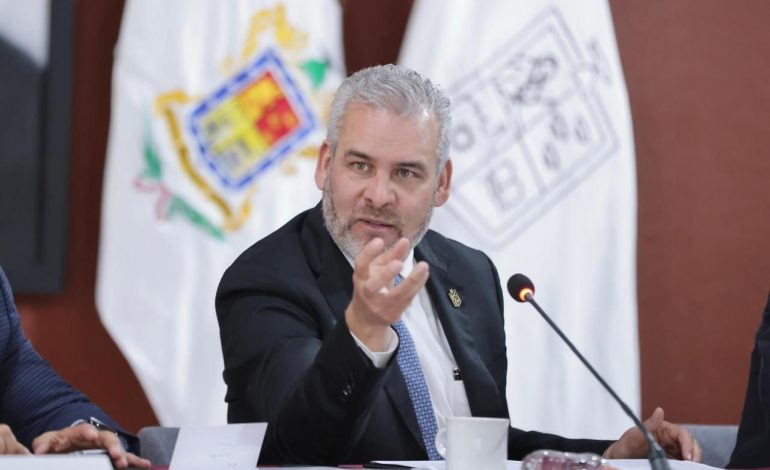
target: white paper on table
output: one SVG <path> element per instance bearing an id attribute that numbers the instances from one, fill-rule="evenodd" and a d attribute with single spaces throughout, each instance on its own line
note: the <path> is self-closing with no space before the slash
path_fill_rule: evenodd
<path id="1" fill-rule="evenodd" d="M 609 465 L 624 470 L 649 469 L 650 465 L 649 461 L 645 459 L 618 459 L 614 460 L 609 460 Z M 670 459 L 668 460 L 671 470 L 702 470 L 719 468 L 695 462 Z"/>
<path id="2" fill-rule="evenodd" d="M 256 467 L 267 427 L 267 423 L 247 423 L 213 426 L 199 426 L 181 427 L 178 436 L 170 465 L 169 470 L 217 470 L 221 469 L 234 470 L 246 469 L 252 470 Z"/>
<path id="3" fill-rule="evenodd" d="M 444 470 L 446 466 L 444 461 L 378 461 L 378 463 L 401 465 L 415 469 L 422 470 Z M 646 470 L 650 468 L 650 464 L 648 460 L 644 459 L 617 459 L 608 461 L 609 466 L 623 470 L 633 470 L 642 469 Z M 687 461 L 669 459 L 669 462 L 671 470 L 704 470 L 718 468 L 709 466 L 704 464 Z M 505 470 L 520 470 L 521 466 L 521 461 L 515 461 L 507 460 Z"/>
<path id="4" fill-rule="evenodd" d="M 442 470 L 446 469 L 445 461 L 442 460 L 438 461 L 377 461 L 377 463 L 396 465 L 401 465 L 405 467 L 420 470 Z M 519 470 L 521 466 L 521 462 L 508 460 L 506 463 L 506 470 Z"/>
<path id="5" fill-rule="evenodd" d="M 71 455 L 63 454 L 61 455 L 37 455 L 33 456 L 25 455 L 6 455 L 0 456 L 0 467 L 4 470 L 112 470 L 112 466 L 109 458 L 105 455 Z"/>

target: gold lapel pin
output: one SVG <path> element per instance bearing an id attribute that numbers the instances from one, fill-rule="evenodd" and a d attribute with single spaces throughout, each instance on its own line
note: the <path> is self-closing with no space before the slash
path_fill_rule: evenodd
<path id="1" fill-rule="evenodd" d="M 459 308 L 462 304 L 462 300 L 457 290 L 453 288 L 450 288 L 447 294 L 452 304 L 455 308 Z"/>

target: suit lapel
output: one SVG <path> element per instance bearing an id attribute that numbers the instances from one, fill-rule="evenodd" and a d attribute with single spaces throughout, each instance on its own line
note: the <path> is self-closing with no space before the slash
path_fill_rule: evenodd
<path id="1" fill-rule="evenodd" d="M 349 263 L 337 246 L 324 226 L 320 203 L 308 213 L 308 217 L 301 234 L 302 247 L 311 269 L 315 272 L 319 287 L 337 321 L 343 318 L 344 312 L 350 301 L 353 289 L 352 280 L 353 270 Z"/>
<path id="2" fill-rule="evenodd" d="M 385 385 L 385 390 L 388 396 L 414 438 L 424 450 L 424 444 L 414 409 L 403 377 L 394 357 L 392 360 L 394 362 L 393 366 L 397 370 L 390 373 Z"/>
<path id="3" fill-rule="evenodd" d="M 505 408 L 494 380 L 477 351 L 472 327 L 475 316 L 483 315 L 483 312 L 478 312 L 464 300 L 458 308 L 453 305 L 450 295 L 450 289 L 454 289 L 461 300 L 471 296 L 464 295 L 472 286 L 472 280 L 466 279 L 465 274 L 451 271 L 451 259 L 432 247 L 427 235 L 416 251 L 416 259 L 427 261 L 430 266 L 430 276 L 426 287 L 462 376 L 471 411 L 473 416 L 498 416 Z"/>

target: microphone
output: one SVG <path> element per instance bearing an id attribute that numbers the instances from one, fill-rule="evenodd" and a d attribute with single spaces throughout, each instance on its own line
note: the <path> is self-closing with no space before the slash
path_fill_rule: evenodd
<path id="1" fill-rule="evenodd" d="M 663 450 L 644 424 L 621 399 L 609 385 L 590 364 L 561 330 L 537 303 L 534 298 L 535 288 L 531 280 L 525 275 L 517 273 L 510 278 L 507 284 L 508 292 L 515 301 L 523 303 L 527 302 L 531 304 L 601 384 L 605 388 L 642 433 L 649 447 L 648 459 L 653 470 L 671 470 Z"/>

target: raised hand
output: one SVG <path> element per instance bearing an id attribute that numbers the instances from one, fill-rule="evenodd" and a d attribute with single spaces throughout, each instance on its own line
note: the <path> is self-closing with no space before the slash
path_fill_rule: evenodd
<path id="1" fill-rule="evenodd" d="M 383 351 L 386 347 L 390 325 L 398 321 L 415 296 L 426 283 L 429 275 L 428 265 L 424 262 L 417 263 L 409 276 L 403 279 L 397 287 L 393 285 L 395 278 L 403 267 L 403 260 L 409 250 L 409 242 L 405 237 L 398 240 L 391 249 L 383 252 L 384 242 L 379 238 L 374 238 L 366 244 L 355 260 L 355 271 L 353 277 L 354 290 L 351 301 L 345 313 L 345 320 L 351 332 L 372 351 Z"/>

